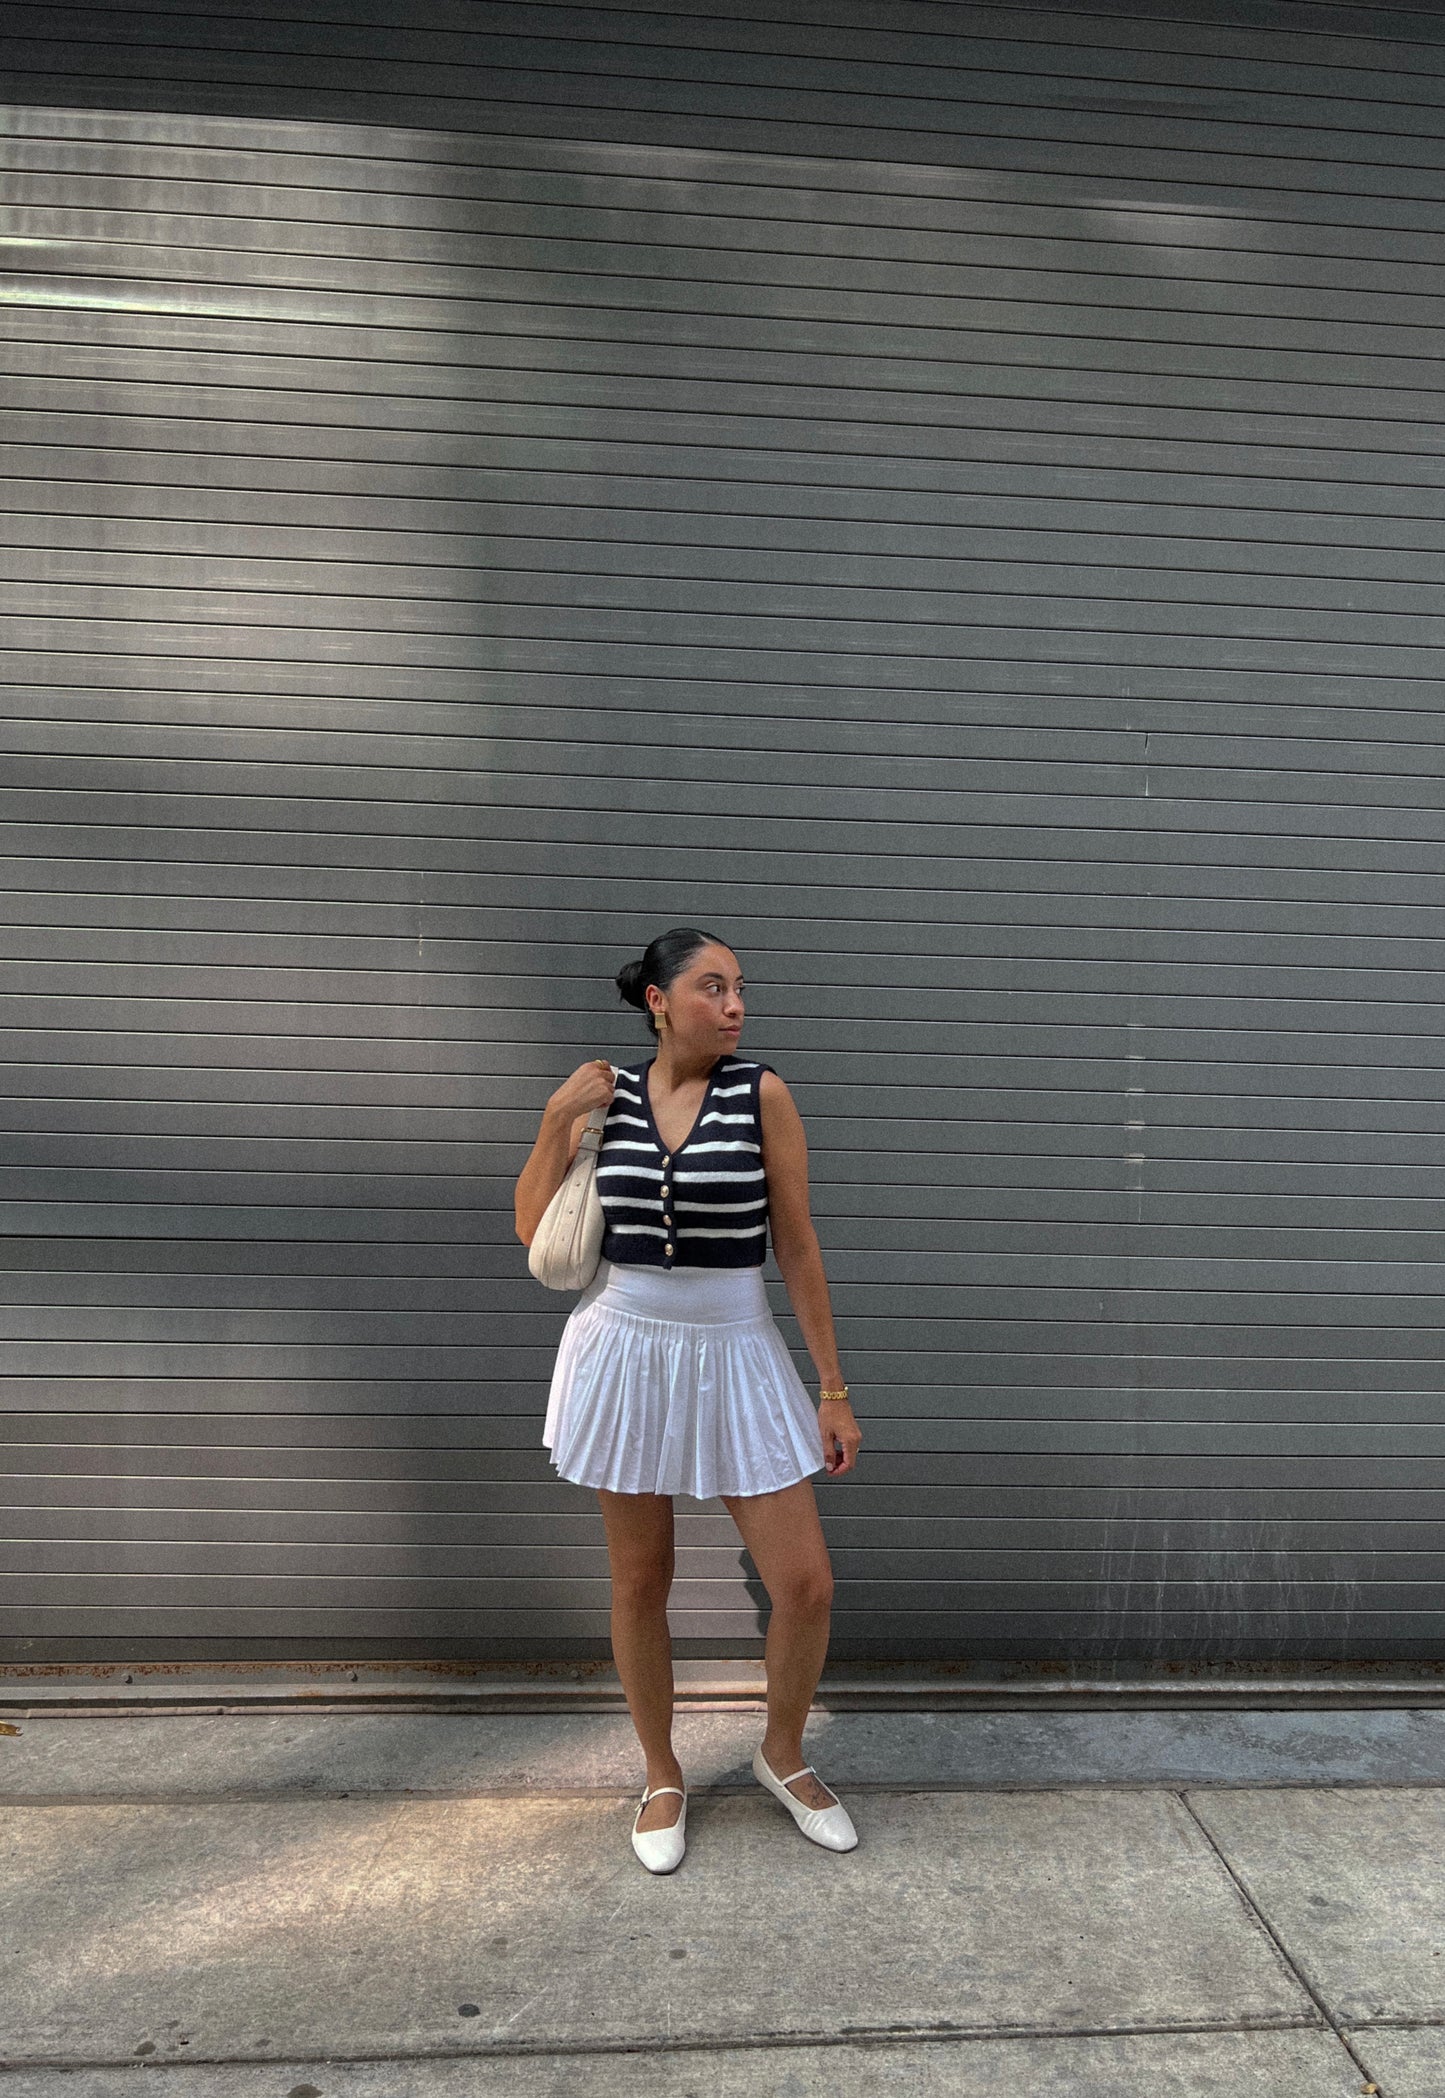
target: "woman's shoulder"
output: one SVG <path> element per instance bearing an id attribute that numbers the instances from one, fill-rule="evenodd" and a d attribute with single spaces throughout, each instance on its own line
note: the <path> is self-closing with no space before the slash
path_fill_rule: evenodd
<path id="1" fill-rule="evenodd" d="M 772 1064 L 761 1059 L 733 1056 L 724 1068 L 751 1082 L 757 1099 L 775 1097 L 787 1089 L 780 1075 Z"/>

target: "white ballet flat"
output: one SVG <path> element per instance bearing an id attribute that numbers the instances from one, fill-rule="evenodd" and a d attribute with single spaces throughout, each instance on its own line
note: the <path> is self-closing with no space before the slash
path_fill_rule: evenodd
<path id="1" fill-rule="evenodd" d="M 787 1807 L 802 1832 L 818 1845 L 840 1852 L 851 1850 L 859 1842 L 856 1829 L 846 1809 L 838 1802 L 824 1809 L 811 1809 L 786 1788 L 794 1779 L 810 1772 L 817 1776 L 813 1766 L 806 1766 L 786 1780 L 779 1779 L 770 1769 L 759 1746 L 752 1759 L 752 1768 L 760 1783 Z"/>
<path id="2" fill-rule="evenodd" d="M 670 1872 L 680 1864 L 685 1851 L 685 1826 L 687 1810 L 687 1794 L 681 1787 L 661 1786 L 644 1792 L 635 1815 L 631 1841 L 636 1854 L 649 1871 L 656 1873 Z M 637 1822 L 650 1799 L 668 1792 L 677 1793 L 683 1798 L 683 1806 L 676 1822 L 668 1827 L 646 1831 L 638 1831 Z"/>

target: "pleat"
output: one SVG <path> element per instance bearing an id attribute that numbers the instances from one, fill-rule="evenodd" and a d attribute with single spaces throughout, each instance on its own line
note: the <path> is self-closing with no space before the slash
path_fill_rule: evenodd
<path id="1" fill-rule="evenodd" d="M 705 1500 L 721 1493 L 745 1495 L 774 1491 L 820 1469 L 823 1461 L 816 1410 L 771 1313 L 746 1321 L 699 1325 L 648 1318 L 593 1303 L 577 1307 L 563 1331 L 549 1394 L 543 1438 L 558 1474 L 580 1484 L 623 1492 L 680 1493 Z"/>

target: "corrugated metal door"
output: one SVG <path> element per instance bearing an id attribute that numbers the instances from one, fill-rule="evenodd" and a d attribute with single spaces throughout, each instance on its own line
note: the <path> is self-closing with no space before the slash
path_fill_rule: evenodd
<path id="1" fill-rule="evenodd" d="M 4 1655 L 605 1654 L 606 1553 L 592 1495 L 553 1480 L 539 1438 L 547 1372 L 565 1306 L 530 1284 L 510 1228 L 510 1190 L 548 1087 L 585 1054 L 645 1051 L 608 979 L 662 925 L 699 921 L 733 940 L 753 984 L 747 1047 L 790 1079 L 812 1132 L 817 1209 L 867 1449 L 856 1481 L 817 1483 L 840 1581 L 832 1653 L 1157 1659 L 1433 1653 L 1441 1633 L 1440 775 L 1442 21 L 1427 11 L 1308 6 L 947 7 L 760 0 L 713 15 L 553 5 L 232 6 L 7 10 L 6 621 L 3 1296 L 9 1458 Z M 679 1502 L 678 1653 L 758 1653 L 762 1594 L 722 1509 Z"/>

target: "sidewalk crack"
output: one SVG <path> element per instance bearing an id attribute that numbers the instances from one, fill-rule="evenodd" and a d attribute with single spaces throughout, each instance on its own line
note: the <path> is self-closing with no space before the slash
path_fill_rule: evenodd
<path id="1" fill-rule="evenodd" d="M 1194 1806 L 1190 1794 L 1181 1788 L 1176 1792 L 1180 1802 L 1234 1886 L 1248 1911 L 1274 1946 L 1283 1963 L 1334 2035 L 1361 2076 L 1362 2084 L 1381 2098 L 1389 2098 L 1385 2088 L 1377 2082 L 1346 2030 L 1289 1951 L 1283 1939 L 1251 1894 L 1246 1884 Z"/>

